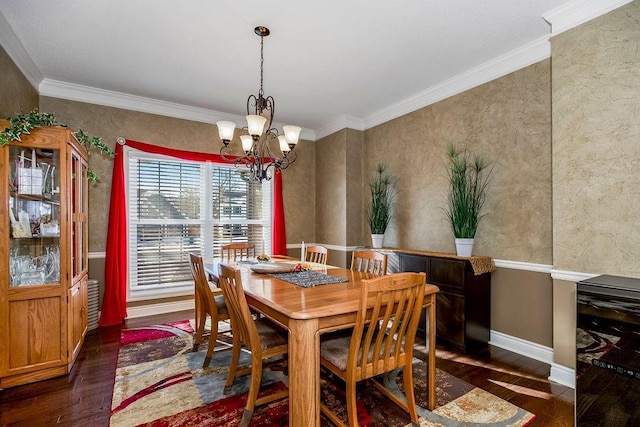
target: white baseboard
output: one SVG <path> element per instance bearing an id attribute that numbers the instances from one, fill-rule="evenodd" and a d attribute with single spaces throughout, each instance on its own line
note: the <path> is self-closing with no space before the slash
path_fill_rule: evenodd
<path id="1" fill-rule="evenodd" d="M 575 370 L 558 364 L 552 363 L 550 373 L 549 380 L 571 388 L 575 388 Z"/>
<path id="2" fill-rule="evenodd" d="M 520 338 L 508 335 L 497 331 L 491 330 L 489 344 L 545 363 L 551 366 L 550 374 L 548 378 L 549 380 L 571 388 L 575 388 L 575 377 L 574 370 L 553 362 L 553 349 L 542 345 L 524 340 Z"/>
<path id="3" fill-rule="evenodd" d="M 553 362 L 553 349 L 545 346 L 499 332 L 491 330 L 489 344 L 497 347 L 502 348 L 551 365 Z"/>
<path id="4" fill-rule="evenodd" d="M 183 300 L 185 301 L 180 301 L 156 304 L 150 304 L 142 306 L 132 307 L 127 308 L 127 318 L 135 318 L 160 314 L 194 309 L 194 300 Z"/>

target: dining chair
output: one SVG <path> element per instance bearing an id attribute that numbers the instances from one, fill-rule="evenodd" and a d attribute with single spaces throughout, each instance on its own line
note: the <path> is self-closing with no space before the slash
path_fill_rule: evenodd
<path id="1" fill-rule="evenodd" d="M 356 402 L 356 383 L 370 378 L 374 386 L 408 413 L 414 426 L 419 426 L 415 397 L 412 366 L 414 341 L 422 310 L 425 291 L 436 292 L 438 288 L 432 285 L 426 285 L 426 273 L 396 273 L 362 281 L 360 305 L 351 337 L 328 334 L 321 338 L 320 363 L 345 381 L 347 406 L 348 426 L 358 426 Z M 406 403 L 373 379 L 374 376 L 403 367 L 403 378 Z M 321 411 L 334 423 L 340 426 L 346 426 L 325 404 L 321 403 Z M 377 323 L 376 327 L 367 327 L 370 321 Z M 375 301 L 373 308 L 367 306 L 370 301 Z"/>
<path id="2" fill-rule="evenodd" d="M 209 366 L 213 353 L 225 350 L 228 350 L 229 346 L 215 351 L 218 334 L 218 322 L 231 319 L 230 318 L 221 288 L 212 289 L 206 275 L 204 268 L 202 256 L 196 254 L 190 253 L 190 264 L 195 286 L 195 311 L 196 333 L 193 344 L 193 352 L 197 351 L 203 336 L 207 316 L 211 317 L 211 333 L 203 365 L 203 369 Z"/>
<path id="3" fill-rule="evenodd" d="M 255 249 L 255 245 L 247 243 L 232 243 L 222 246 L 222 258 L 227 259 L 231 261 L 235 261 L 239 259 L 246 259 L 256 256 Z"/>
<path id="4" fill-rule="evenodd" d="M 225 392 L 229 390 L 237 376 L 251 374 L 250 387 L 240 426 L 248 426 L 253 414 L 255 406 L 272 402 L 288 396 L 288 390 L 257 398 L 261 382 L 263 360 L 280 355 L 285 358 L 288 351 L 288 332 L 265 317 L 254 319 L 248 305 L 242 284 L 241 272 L 228 264 L 219 264 L 219 285 L 222 289 L 230 315 L 233 334 L 233 341 L 232 358 L 225 388 Z M 238 369 L 240 351 L 243 346 L 251 353 L 251 366 L 243 369 Z"/>
<path id="5" fill-rule="evenodd" d="M 351 268 L 352 271 L 366 272 L 378 276 L 386 275 L 387 269 L 387 255 L 378 251 L 366 250 L 354 251 L 352 255 Z"/>
<path id="6" fill-rule="evenodd" d="M 325 246 L 316 245 L 314 246 L 307 246 L 305 253 L 305 261 L 310 262 L 322 264 L 327 264 L 328 254 L 328 250 Z"/>

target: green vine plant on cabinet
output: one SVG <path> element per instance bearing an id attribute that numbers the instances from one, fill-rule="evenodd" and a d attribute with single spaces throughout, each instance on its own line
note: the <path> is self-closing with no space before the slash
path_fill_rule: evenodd
<path id="1" fill-rule="evenodd" d="M 67 127 L 66 124 L 57 121 L 52 113 L 42 113 L 35 110 L 33 110 L 27 114 L 21 113 L 14 117 L 6 118 L 11 125 L 0 132 L 0 146 L 6 145 L 13 141 L 21 141 L 21 136 L 30 134 L 33 129 L 45 126 L 58 126 Z M 103 155 L 113 157 L 115 154 L 113 150 L 103 143 L 101 138 L 96 136 L 91 137 L 81 129 L 72 132 L 77 141 L 84 145 L 90 154 L 92 148 L 97 150 Z M 99 180 L 99 176 L 92 170 L 88 170 L 87 174 L 90 182 L 94 184 Z"/>

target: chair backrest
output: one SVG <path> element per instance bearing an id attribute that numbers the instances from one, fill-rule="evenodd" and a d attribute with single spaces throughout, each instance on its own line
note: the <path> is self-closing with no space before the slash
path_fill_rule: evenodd
<path id="1" fill-rule="evenodd" d="M 214 296 L 207 280 L 207 274 L 204 269 L 203 260 L 201 256 L 190 252 L 190 264 L 195 286 L 195 295 L 205 312 L 210 314 L 217 313 L 217 308 L 214 300 Z"/>
<path id="2" fill-rule="evenodd" d="M 234 261 L 240 259 L 246 259 L 255 256 L 255 245 L 247 243 L 233 243 L 222 246 L 222 255 L 223 259 L 233 260 Z"/>
<path id="3" fill-rule="evenodd" d="M 328 250 L 325 246 L 316 245 L 314 246 L 307 246 L 306 249 L 305 260 L 308 262 L 323 264 L 327 263 L 328 254 Z"/>
<path id="4" fill-rule="evenodd" d="M 386 275 L 387 269 L 387 255 L 380 252 L 368 250 L 364 250 L 362 251 L 354 251 L 352 255 L 351 270 L 370 273 L 377 276 Z"/>
<path id="5" fill-rule="evenodd" d="M 368 378 L 412 363 L 414 341 L 422 310 L 427 274 L 423 273 L 396 273 L 362 281 L 362 289 L 360 305 L 350 344 L 347 366 L 347 370 L 355 370 L 356 380 Z M 373 308 L 367 308 L 371 301 L 375 301 Z"/>
<path id="6" fill-rule="evenodd" d="M 231 326 L 234 336 L 251 351 L 260 351 L 261 347 L 260 338 L 248 304 L 246 298 L 243 287 L 240 270 L 236 269 L 229 265 L 222 263 L 219 266 L 218 283 L 224 295 L 231 322 Z"/>

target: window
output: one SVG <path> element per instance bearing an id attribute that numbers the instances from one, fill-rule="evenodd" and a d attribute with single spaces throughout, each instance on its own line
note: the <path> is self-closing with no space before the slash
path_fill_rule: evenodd
<path id="1" fill-rule="evenodd" d="M 243 170 L 234 166 L 186 161 L 127 149 L 129 265 L 129 300 L 145 299 L 185 294 L 194 291 L 189 262 L 189 252 L 201 253 L 205 257 L 221 257 L 221 246 L 233 242 L 245 242 L 256 245 L 256 252 L 269 252 L 271 247 L 271 184 L 267 181 L 259 183 L 250 180 Z"/>

